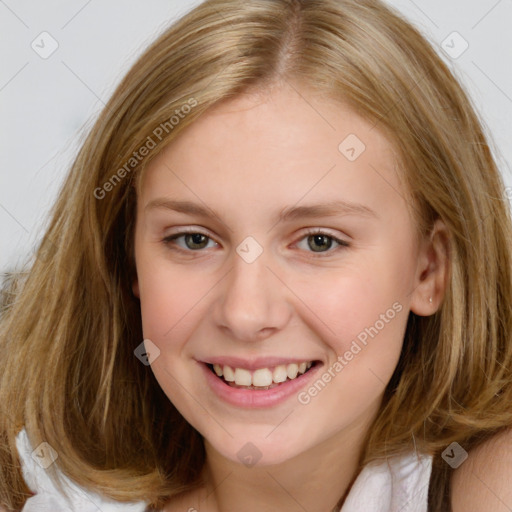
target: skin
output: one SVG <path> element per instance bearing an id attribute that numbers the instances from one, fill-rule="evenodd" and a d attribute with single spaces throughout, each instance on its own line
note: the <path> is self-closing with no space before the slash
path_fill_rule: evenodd
<path id="1" fill-rule="evenodd" d="M 451 485 L 452 493 L 452 506 L 453 512 L 464 512 L 472 509 L 477 512 L 491 510 L 495 512 L 509 512 L 512 508 L 512 489 L 510 485 L 512 478 L 512 430 L 510 428 L 495 435 L 477 447 L 468 454 L 468 458 L 453 472 Z"/>
<path id="2" fill-rule="evenodd" d="M 357 463 L 366 433 L 378 411 L 385 388 L 398 362 L 409 310 L 419 315 L 433 315 L 442 300 L 447 266 L 446 227 L 438 220 L 430 237 L 419 240 L 405 200 L 407 193 L 398 179 L 392 144 L 376 129 L 343 104 L 319 97 L 306 88 L 281 84 L 263 92 L 248 94 L 220 103 L 181 133 L 146 169 L 138 199 L 135 245 L 137 275 L 132 292 L 140 298 L 144 336 L 161 350 L 151 367 L 165 393 L 192 426 L 203 435 L 206 450 L 205 487 L 169 502 L 166 511 L 195 509 L 203 511 L 330 511 L 349 490 L 357 474 Z M 295 397 L 268 409 L 248 410 L 224 403 L 209 389 L 197 361 L 213 356 L 236 356 L 248 359 L 263 355 L 322 361 L 325 372 L 346 352 L 357 335 L 374 324 L 396 302 L 402 308 L 306 406 Z M 319 204 L 340 199 L 366 205 L 376 216 L 344 214 L 275 222 L 275 216 L 286 207 Z M 160 197 L 192 201 L 215 211 L 218 216 L 203 217 L 162 208 L 146 208 L 149 202 Z M 348 134 L 356 134 L 367 147 L 355 161 L 349 161 L 337 148 Z M 264 250 L 254 262 L 248 264 L 235 250 L 247 236 L 252 236 Z M 167 245 L 161 240 L 188 227 L 206 235 L 199 250 L 184 236 Z M 261 458 L 253 468 L 243 465 L 236 454 L 249 441 L 261 452 Z M 345 246 L 307 235 L 312 228 L 349 243 Z"/>

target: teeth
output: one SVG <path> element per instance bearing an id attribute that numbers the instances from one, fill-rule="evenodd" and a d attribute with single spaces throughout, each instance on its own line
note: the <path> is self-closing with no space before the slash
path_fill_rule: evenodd
<path id="1" fill-rule="evenodd" d="M 290 364 L 289 364 L 287 368 L 287 374 L 288 378 L 292 379 L 296 378 L 296 377 L 298 373 L 298 365 L 294 363 Z"/>
<path id="2" fill-rule="evenodd" d="M 273 375 L 271 371 L 267 368 L 262 368 L 264 369 L 259 369 L 254 372 L 252 376 L 252 385 L 260 387 L 266 387 L 271 385 L 273 380 Z"/>
<path id="3" fill-rule="evenodd" d="M 228 381 L 229 382 L 234 382 L 235 380 L 234 371 L 227 365 L 223 367 L 223 374 L 224 380 Z"/>
<path id="4" fill-rule="evenodd" d="M 275 367 L 273 374 L 273 381 L 276 383 L 280 383 L 286 381 L 287 377 L 287 370 L 286 366 L 282 365 L 278 365 L 280 366 Z"/>
<path id="5" fill-rule="evenodd" d="M 233 368 L 227 365 L 222 366 L 218 364 L 213 364 L 213 369 L 217 376 L 224 378 L 225 381 L 241 386 L 250 386 L 267 388 L 273 384 L 278 384 L 284 382 L 288 379 L 292 380 L 305 373 L 307 369 L 311 368 L 313 362 L 302 362 L 298 363 L 293 363 L 286 365 L 279 365 L 273 368 L 264 368 L 258 369 L 253 372 L 243 368 Z"/>
<path id="6" fill-rule="evenodd" d="M 238 368 L 236 368 L 234 374 L 234 378 L 235 382 L 237 385 L 246 386 L 251 386 L 252 384 L 252 375 L 250 371 L 244 369 Z"/>

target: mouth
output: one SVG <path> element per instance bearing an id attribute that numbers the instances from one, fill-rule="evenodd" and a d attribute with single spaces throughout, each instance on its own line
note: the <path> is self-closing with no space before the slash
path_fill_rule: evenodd
<path id="1" fill-rule="evenodd" d="M 311 361 L 300 361 L 268 367 L 264 367 L 251 370 L 246 368 L 234 367 L 227 365 L 205 363 L 212 373 L 220 380 L 232 388 L 263 391 L 272 389 L 290 381 L 294 381 L 310 371 L 314 368 L 322 363 L 316 360 Z"/>

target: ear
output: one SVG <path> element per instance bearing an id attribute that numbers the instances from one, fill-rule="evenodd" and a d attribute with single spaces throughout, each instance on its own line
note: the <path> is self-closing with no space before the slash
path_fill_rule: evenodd
<path id="1" fill-rule="evenodd" d="M 416 273 L 412 295 L 411 306 L 411 311 L 420 316 L 429 316 L 435 313 L 442 302 L 445 292 L 449 277 L 451 261 L 451 237 L 448 229 L 442 220 L 437 219 L 434 224 L 429 236 L 424 238 L 420 243 Z"/>

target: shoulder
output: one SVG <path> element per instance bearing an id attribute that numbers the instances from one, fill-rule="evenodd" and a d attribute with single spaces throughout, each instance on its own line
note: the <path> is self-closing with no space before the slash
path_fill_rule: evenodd
<path id="1" fill-rule="evenodd" d="M 512 428 L 497 434 L 469 452 L 467 460 L 458 468 L 454 472 L 452 476 L 451 490 L 452 512 L 465 512 L 469 509 L 473 512 L 486 512 L 490 510 L 494 512 L 509 512 L 512 508 Z"/>

